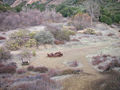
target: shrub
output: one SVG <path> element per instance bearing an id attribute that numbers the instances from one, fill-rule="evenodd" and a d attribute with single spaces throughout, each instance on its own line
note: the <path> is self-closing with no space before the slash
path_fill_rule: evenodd
<path id="1" fill-rule="evenodd" d="M 49 69 L 48 73 L 47 73 L 50 77 L 59 76 L 61 72 L 61 71 L 54 69 Z"/>
<path id="2" fill-rule="evenodd" d="M 26 2 L 24 1 L 23 0 L 20 4 L 15 7 L 14 8 L 15 11 L 18 12 L 22 11 L 23 6 L 25 6 Z"/>
<path id="3" fill-rule="evenodd" d="M 6 66 L 2 63 L 0 63 L 0 68 Z"/>
<path id="4" fill-rule="evenodd" d="M 34 70 L 34 66 L 28 66 L 27 69 L 29 71 L 33 71 Z"/>
<path id="5" fill-rule="evenodd" d="M 55 39 L 62 41 L 69 41 L 70 39 L 70 35 L 74 34 L 70 32 L 72 31 L 64 30 L 51 30 L 52 34 L 54 35 Z"/>
<path id="6" fill-rule="evenodd" d="M 114 36 L 116 34 L 112 33 L 110 33 L 106 36 Z"/>
<path id="7" fill-rule="evenodd" d="M 20 46 L 17 42 L 16 40 L 8 40 L 6 43 L 6 47 L 10 50 L 17 50 L 21 47 Z"/>
<path id="8" fill-rule="evenodd" d="M 9 90 L 59 90 L 60 89 L 60 85 L 56 82 L 52 80 L 48 77 L 44 76 L 40 76 L 40 79 L 37 80 L 33 82 L 34 81 L 30 82 L 32 81 L 28 82 L 24 82 L 10 87 Z"/>
<path id="9" fill-rule="evenodd" d="M 8 50 L 4 47 L 0 47 L 0 62 L 2 60 L 6 60 L 11 58 L 11 54 L 9 50 Z"/>
<path id="10" fill-rule="evenodd" d="M 120 2 L 119 4 L 118 0 L 112 1 L 114 0 L 110 0 L 108 1 L 103 1 L 102 5 L 100 6 L 102 6 L 101 9 L 101 16 L 105 16 L 104 15 L 108 17 L 112 20 L 112 23 L 118 23 L 119 25 L 120 19 L 120 13 L 119 15 L 120 10 L 118 9 L 120 5 Z M 106 23 L 107 22 L 108 25 L 108 21 L 105 22 Z M 106 6 L 107 6 L 107 7 L 106 8 Z"/>
<path id="11" fill-rule="evenodd" d="M 19 69 L 15 72 L 18 74 L 22 74 L 26 72 L 24 69 Z"/>
<path id="12" fill-rule="evenodd" d="M 57 45 L 61 44 L 65 44 L 65 42 L 64 41 L 56 40 L 53 42 Z"/>
<path id="13" fill-rule="evenodd" d="M 64 40 L 69 41 L 70 39 L 70 34 L 66 32 L 68 31 L 65 30 L 61 30 L 60 32 L 59 30 L 57 37 L 56 35 L 56 39 L 61 40 L 61 41 Z"/>
<path id="14" fill-rule="evenodd" d="M 113 17 L 114 22 L 119 23 L 120 21 L 120 14 L 115 14 Z"/>
<path id="15" fill-rule="evenodd" d="M 69 6 L 62 4 L 61 4 L 56 7 L 56 11 L 61 13 L 64 17 L 69 17 L 76 14 L 79 10 L 80 12 L 80 9 L 76 7 Z"/>
<path id="16" fill-rule="evenodd" d="M 0 69 L 0 73 L 15 73 L 16 71 L 16 67 L 13 65 L 4 65 L 6 66 L 2 66 Z"/>
<path id="17" fill-rule="evenodd" d="M 29 36 L 32 40 L 37 32 L 30 32 L 29 35 Z"/>
<path id="18" fill-rule="evenodd" d="M 103 78 L 96 80 L 93 82 L 91 82 L 91 88 L 89 89 L 96 90 L 119 90 L 120 88 L 119 86 L 120 82 L 119 83 L 120 77 L 120 73 L 118 72 L 110 71 L 112 72 L 109 72 L 104 75 L 107 75 Z"/>
<path id="19" fill-rule="evenodd" d="M 0 4 L 0 12 L 3 11 L 1 12 L 6 12 L 12 9 L 11 8 L 9 5 L 4 4 Z"/>
<path id="20" fill-rule="evenodd" d="M 33 40 L 33 35 L 28 31 L 24 30 L 26 31 L 23 30 L 22 30 L 15 32 L 10 35 L 10 39 L 7 41 L 6 46 L 8 49 L 13 50 L 17 50 L 21 47 L 25 46 L 26 47 L 33 47 L 37 45 L 37 42 L 34 38 Z"/>
<path id="21" fill-rule="evenodd" d="M 96 68 L 102 72 L 104 71 L 108 71 L 114 68 L 115 67 L 120 67 L 120 64 L 119 57 L 108 55 L 104 54 L 106 55 L 95 56 L 91 59 L 94 59 L 92 61 L 92 65 L 97 66 Z"/>
<path id="22" fill-rule="evenodd" d="M 78 69 L 66 69 L 65 71 L 64 69 L 61 73 L 61 75 L 74 74 L 78 74 L 82 71 Z"/>
<path id="23" fill-rule="evenodd" d="M 10 35 L 10 39 L 20 39 L 18 38 L 23 39 L 29 38 L 29 31 L 25 30 L 21 30 L 17 31 L 13 33 Z"/>
<path id="24" fill-rule="evenodd" d="M 34 49 L 32 52 L 33 57 L 34 56 L 36 56 L 36 51 Z"/>
<path id="25" fill-rule="evenodd" d="M 41 12 L 44 11 L 45 11 L 45 6 L 47 6 L 43 3 L 35 2 L 26 6 L 31 9 L 37 9 L 41 11 Z"/>
<path id="26" fill-rule="evenodd" d="M 95 30 L 88 28 L 90 29 L 85 29 L 87 30 L 83 33 L 86 34 L 96 34 Z"/>
<path id="27" fill-rule="evenodd" d="M 1 27 L 0 29 L 3 30 L 9 30 L 13 29 L 26 27 L 29 26 L 36 26 L 44 23 L 45 24 L 52 21 L 53 22 L 63 22 L 64 19 L 60 13 L 56 13 L 55 10 L 49 11 L 50 10 L 43 11 L 45 12 L 41 12 L 38 10 L 27 10 L 29 11 L 24 12 L 26 11 L 22 11 L 18 13 L 12 12 L 0 13 L 0 27 Z"/>
<path id="28" fill-rule="evenodd" d="M 30 42 L 30 44 L 31 44 L 30 40 L 28 43 L 27 41 L 31 38 L 29 36 L 29 31 L 24 30 L 20 30 L 20 31 L 15 32 L 10 35 L 10 39 L 7 41 L 6 46 L 8 49 L 13 50 L 17 50 L 18 49 L 26 43 L 27 42 L 27 44 L 28 46 Z"/>
<path id="29" fill-rule="evenodd" d="M 30 51 L 26 49 L 25 49 L 19 54 L 21 55 L 19 55 L 21 60 L 24 61 L 25 60 L 30 61 L 32 55 Z"/>
<path id="30" fill-rule="evenodd" d="M 77 30 L 81 30 L 82 29 L 90 26 L 90 22 L 91 18 L 88 14 L 77 13 L 79 14 L 74 15 L 71 19 L 71 23 L 75 26 Z"/>
<path id="31" fill-rule="evenodd" d="M 112 19 L 110 17 L 103 15 L 100 17 L 100 21 L 105 23 L 109 25 L 113 24 L 112 23 Z"/>
<path id="32" fill-rule="evenodd" d="M 45 73 L 48 71 L 48 68 L 44 67 L 38 67 L 34 68 L 35 73 L 36 72 Z"/>
<path id="33" fill-rule="evenodd" d="M 75 31 L 69 30 L 63 30 L 64 32 L 65 33 L 69 35 L 75 35 L 76 34 Z"/>
<path id="34" fill-rule="evenodd" d="M 56 40 L 63 41 L 69 41 L 70 39 L 70 35 L 76 34 L 74 33 L 76 32 L 69 30 L 64 30 L 64 27 L 62 31 L 61 28 L 62 27 L 59 27 L 51 25 L 47 25 L 47 29 L 51 32 Z"/>
<path id="35" fill-rule="evenodd" d="M 35 36 L 35 39 L 41 44 L 52 44 L 54 40 L 54 38 L 52 34 L 48 31 L 42 31 L 38 32 Z"/>
<path id="36" fill-rule="evenodd" d="M 26 47 L 35 47 L 37 45 L 37 41 L 34 39 L 29 39 L 25 44 Z"/>
<path id="37" fill-rule="evenodd" d="M 70 67 L 76 67 L 80 64 L 76 61 L 73 61 L 68 63 Z"/>

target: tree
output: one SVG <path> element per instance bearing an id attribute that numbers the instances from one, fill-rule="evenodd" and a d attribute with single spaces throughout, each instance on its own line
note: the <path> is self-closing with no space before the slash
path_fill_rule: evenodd
<path id="1" fill-rule="evenodd" d="M 91 16 L 91 26 L 93 22 L 93 20 L 97 20 L 99 18 L 100 14 L 100 8 L 98 4 L 95 0 L 85 0 L 87 1 L 83 2 L 84 7 L 86 8 L 86 12 Z"/>

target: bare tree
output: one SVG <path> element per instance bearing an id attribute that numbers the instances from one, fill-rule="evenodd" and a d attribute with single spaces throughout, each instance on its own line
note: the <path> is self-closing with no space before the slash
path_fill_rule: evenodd
<path id="1" fill-rule="evenodd" d="M 84 2 L 83 1 L 83 5 L 84 5 L 86 9 L 86 13 L 87 11 L 88 13 L 91 17 L 91 24 L 92 26 L 93 20 L 99 19 L 98 18 L 100 14 L 100 8 L 98 4 L 95 0 L 88 0 Z"/>
<path id="2" fill-rule="evenodd" d="M 79 30 L 90 26 L 90 23 L 89 22 L 91 21 L 91 17 L 87 14 L 83 14 L 79 13 L 75 15 L 71 20 L 72 24 L 77 28 L 75 29 Z"/>

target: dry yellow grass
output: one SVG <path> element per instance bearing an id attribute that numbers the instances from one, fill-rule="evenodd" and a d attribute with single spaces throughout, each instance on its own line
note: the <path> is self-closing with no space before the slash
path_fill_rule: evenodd
<path id="1" fill-rule="evenodd" d="M 34 60 L 31 61 L 30 65 L 32 65 L 36 67 L 39 66 L 45 66 L 49 68 L 59 69 L 63 70 L 61 69 L 66 69 L 71 68 L 63 63 L 64 62 L 66 62 L 76 60 L 80 62 L 83 66 L 81 69 L 83 69 L 84 73 L 82 73 L 79 75 L 73 75 L 72 77 L 68 78 L 67 78 L 64 80 L 62 80 L 63 90 L 92 90 L 91 87 L 91 82 L 93 82 L 95 80 L 102 78 L 103 76 L 96 71 L 91 65 L 88 61 L 86 57 L 86 56 L 90 54 L 94 54 L 98 51 L 106 47 L 110 46 L 110 43 L 102 43 L 98 44 L 94 44 L 92 47 L 92 45 L 88 46 L 73 48 L 63 48 L 52 50 L 42 50 L 44 51 L 37 50 L 37 55 L 34 59 Z M 49 58 L 47 57 L 47 53 L 53 52 L 57 52 L 55 51 L 59 51 L 63 52 L 64 56 L 59 58 Z"/>

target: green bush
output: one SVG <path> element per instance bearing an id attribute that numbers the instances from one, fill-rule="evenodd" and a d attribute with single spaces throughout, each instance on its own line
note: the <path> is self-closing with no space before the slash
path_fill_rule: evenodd
<path id="1" fill-rule="evenodd" d="M 52 44 L 54 40 L 54 38 L 52 34 L 48 31 L 41 31 L 37 33 L 34 38 L 36 39 L 39 44 Z"/>
<path id="2" fill-rule="evenodd" d="M 102 8 L 101 7 L 101 11 L 100 11 L 102 15 L 109 16 L 110 18 L 111 14 L 110 11 L 108 9 Z"/>
<path id="3" fill-rule="evenodd" d="M 29 32 L 27 31 L 20 30 L 20 31 L 15 32 L 10 35 L 10 39 L 6 42 L 6 47 L 10 50 L 17 50 L 21 47 L 25 45 L 26 41 L 28 46 L 28 42 L 30 38 L 29 36 Z M 31 42 L 30 43 L 31 45 Z"/>
<path id="4" fill-rule="evenodd" d="M 10 39 L 6 42 L 6 47 L 10 50 L 17 50 L 21 47 L 26 46 L 27 47 L 31 47 L 36 46 L 37 42 L 34 38 L 33 40 L 34 34 L 35 33 L 30 33 L 29 31 L 21 30 L 16 32 L 15 32 L 10 35 Z"/>
<path id="5" fill-rule="evenodd" d="M 43 3 L 44 4 L 42 4 L 38 2 L 40 1 L 36 2 L 30 5 L 27 5 L 28 8 L 33 9 L 37 9 L 41 11 L 43 11 L 47 8 L 45 6 L 47 5 Z"/>
<path id="6" fill-rule="evenodd" d="M 2 60 L 6 60 L 11 58 L 11 54 L 9 50 L 8 50 L 4 47 L 0 47 L 0 62 Z"/>
<path id="7" fill-rule="evenodd" d="M 30 31 L 29 36 L 31 39 L 34 38 L 34 37 L 37 32 L 31 32 Z"/>
<path id="8" fill-rule="evenodd" d="M 79 10 L 80 12 L 79 8 L 65 5 L 63 4 L 60 5 L 56 7 L 56 11 L 61 13 L 64 17 L 69 17 L 75 15 Z"/>
<path id="9" fill-rule="evenodd" d="M 83 33 L 86 34 L 96 34 L 95 30 L 94 30 L 90 28 L 88 29 Z"/>
<path id="10" fill-rule="evenodd" d="M 21 9 L 25 6 L 26 2 L 25 0 L 24 2 L 23 2 L 17 6 L 13 8 L 16 12 L 19 12 L 23 10 Z"/>
<path id="11" fill-rule="evenodd" d="M 36 56 L 36 51 L 34 49 L 32 52 L 33 57 L 34 56 Z"/>
<path id="12" fill-rule="evenodd" d="M 19 38 L 24 39 L 29 37 L 29 31 L 24 30 L 20 30 L 18 31 L 17 31 L 13 33 L 10 35 L 10 39 L 18 39 Z"/>
<path id="13" fill-rule="evenodd" d="M 61 30 L 57 31 L 55 35 L 54 34 L 55 39 L 63 41 L 66 40 L 64 41 L 69 41 L 70 39 L 70 37 L 71 33 L 69 31 L 65 30 Z"/>
<path id="14" fill-rule="evenodd" d="M 11 10 L 13 9 L 8 5 L 2 4 L 0 4 L 0 5 L 0 11 L 5 12 Z"/>
<path id="15" fill-rule="evenodd" d="M 117 14 L 113 16 L 113 18 L 114 22 L 115 22 L 119 23 L 120 21 L 120 14 Z"/>
<path id="16" fill-rule="evenodd" d="M 34 39 L 29 39 L 25 44 L 26 47 L 35 47 L 37 45 L 37 41 Z"/>
<path id="17" fill-rule="evenodd" d="M 104 0 L 100 3 L 101 11 L 100 14 L 101 14 L 100 21 L 101 21 L 108 24 L 111 24 L 111 20 L 112 20 L 112 23 L 119 23 L 120 22 L 120 9 L 119 9 L 120 8 L 120 3 L 118 2 L 118 0 Z M 107 17 L 108 20 L 106 20 L 104 21 L 104 20 L 101 20 L 101 17 L 103 17 L 104 18 L 104 16 L 107 16 L 105 18 Z M 110 19 L 112 19 L 110 20 Z M 109 19 L 108 18 L 109 18 Z"/>
<path id="18" fill-rule="evenodd" d="M 105 23 L 109 25 L 113 24 L 112 23 L 112 19 L 111 18 L 104 15 L 103 14 L 100 18 L 100 21 Z"/>
<path id="19" fill-rule="evenodd" d="M 18 50 L 20 47 L 19 42 L 18 44 L 16 40 L 8 40 L 6 43 L 6 45 L 7 49 L 12 50 Z"/>

